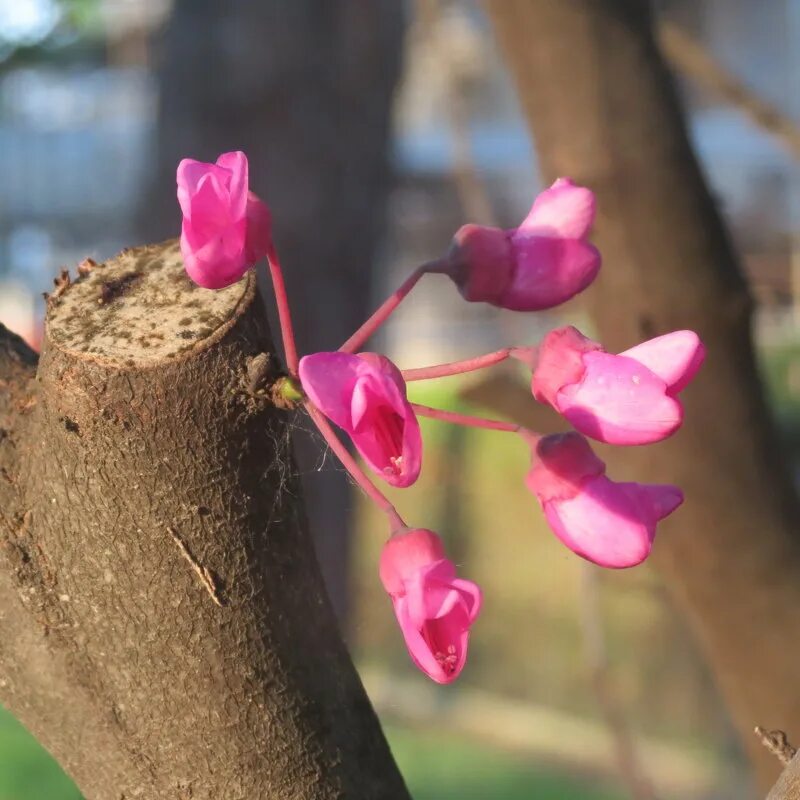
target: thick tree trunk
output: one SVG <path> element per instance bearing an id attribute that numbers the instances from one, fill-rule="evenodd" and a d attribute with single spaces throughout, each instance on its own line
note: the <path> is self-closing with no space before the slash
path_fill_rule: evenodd
<path id="1" fill-rule="evenodd" d="M 392 97 L 400 72 L 404 26 L 402 0 L 292 0 L 178 0 L 164 38 L 159 76 L 161 88 L 158 140 L 158 171 L 143 208 L 141 236 L 149 241 L 174 236 L 179 224 L 173 177 L 179 159 L 186 156 L 212 161 L 221 151 L 244 149 L 250 157 L 252 185 L 272 206 L 276 242 L 287 270 L 287 285 L 292 301 L 300 351 L 335 350 L 367 316 L 371 300 L 372 267 L 383 228 L 386 202 L 390 186 L 389 151 Z M 345 475 L 338 470 L 315 471 L 322 457 L 318 446 L 306 438 L 298 454 L 309 499 L 310 520 L 331 596 L 340 615 L 346 614 L 351 496 Z"/>
<path id="2" fill-rule="evenodd" d="M 651 482 L 674 482 L 686 488 L 687 503 L 663 528 L 655 547 L 654 560 L 692 621 L 765 785 L 773 781 L 778 767 L 750 733 L 756 723 L 785 729 L 791 738 L 800 739 L 800 694 L 796 677 L 800 654 L 800 546 L 797 505 L 759 383 L 750 335 L 750 301 L 729 239 L 691 149 L 674 87 L 653 39 L 645 1 L 632 0 L 486 0 L 496 33 L 516 79 L 547 178 L 565 174 L 595 189 L 598 199 L 597 240 L 606 262 L 598 284 L 586 295 L 603 341 L 611 349 L 621 350 L 652 335 L 680 328 L 695 328 L 709 347 L 709 357 L 695 385 L 686 392 L 686 423 L 681 433 L 663 445 L 615 451 L 616 474 Z"/>
<path id="3" fill-rule="evenodd" d="M 3 328 L 0 334 L 0 529 L 6 540 L 0 572 L 0 699 L 49 748 L 90 800 L 133 798 L 256 799 L 408 798 L 376 719 L 339 636 L 306 530 L 290 450 L 286 416 L 270 400 L 276 362 L 261 379 L 252 359 L 273 349 L 252 273 L 230 289 L 208 293 L 187 281 L 176 242 L 129 251 L 84 273 L 76 283 L 62 282 L 50 298 L 45 345 L 37 370 L 30 352 Z"/>

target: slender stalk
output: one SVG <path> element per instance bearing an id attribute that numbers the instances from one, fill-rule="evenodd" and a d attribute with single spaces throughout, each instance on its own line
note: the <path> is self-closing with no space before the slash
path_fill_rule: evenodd
<path id="1" fill-rule="evenodd" d="M 444 258 L 427 262 L 416 269 L 404 282 L 361 326 L 339 349 L 340 352 L 353 353 L 361 349 L 363 345 L 384 323 L 414 287 L 423 275 L 430 273 L 445 273 L 447 269 L 447 262 Z"/>
<path id="2" fill-rule="evenodd" d="M 456 375 L 474 371 L 500 363 L 510 357 L 513 348 L 504 348 L 494 352 L 468 359 L 420 368 L 416 368 L 402 371 L 403 378 L 407 382 L 411 381 L 431 379 Z"/>
<path id="3" fill-rule="evenodd" d="M 378 506 L 389 518 L 392 530 L 407 527 L 394 506 L 375 485 L 361 468 L 342 442 L 338 437 L 327 419 L 308 399 L 304 405 L 312 420 L 342 464 L 360 487 Z"/>
<path id="4" fill-rule="evenodd" d="M 518 433 L 532 433 L 522 426 L 514 423 L 488 419 L 430 407 L 413 403 L 411 405 L 417 415 L 451 423 L 470 427 L 502 431 Z"/>
<path id="5" fill-rule="evenodd" d="M 283 273 L 274 243 L 270 242 L 267 256 L 277 307 L 287 367 L 291 375 L 297 376 L 299 362 L 290 310 Z"/>

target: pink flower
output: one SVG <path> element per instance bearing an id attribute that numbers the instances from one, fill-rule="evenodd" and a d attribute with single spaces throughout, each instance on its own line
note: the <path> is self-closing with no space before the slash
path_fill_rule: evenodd
<path id="1" fill-rule="evenodd" d="M 605 477 L 605 464 L 594 454 L 586 440 L 578 432 L 545 436 L 533 448 L 533 465 L 526 479 L 527 487 L 538 497 L 549 525 L 557 537 L 578 555 L 601 566 L 612 568 L 626 568 L 639 564 L 649 555 L 655 535 L 657 522 L 671 513 L 684 501 L 681 490 L 673 486 L 615 482 Z"/>
<path id="2" fill-rule="evenodd" d="M 396 366 L 384 356 L 371 353 L 355 355 L 338 352 L 320 352 L 301 358 L 299 366 L 299 375 L 303 389 L 316 407 L 350 436 L 354 444 L 369 466 L 392 486 L 407 487 L 416 481 L 421 470 L 422 442 L 418 421 L 407 399 L 405 382 Z"/>
<path id="3" fill-rule="evenodd" d="M 270 216 L 267 206 L 248 189 L 248 161 L 243 152 L 231 152 L 220 155 L 215 165 L 184 158 L 177 168 L 178 199 L 183 215 L 182 231 L 180 243 L 187 274 L 200 286 L 211 289 L 220 289 L 237 282 L 267 251 L 270 241 Z"/>
<path id="4" fill-rule="evenodd" d="M 577 430 L 597 440 L 618 445 L 640 445 L 659 441 L 671 435 L 682 423 L 683 409 L 677 395 L 691 381 L 703 362 L 706 350 L 696 333 L 686 330 L 673 332 L 647 341 L 618 355 L 609 354 L 598 344 L 585 337 L 572 326 L 550 331 L 538 351 L 538 363 L 533 374 L 532 391 L 537 400 L 548 403 L 563 415 Z"/>
<path id="5" fill-rule="evenodd" d="M 470 627 L 478 617 L 482 600 L 481 591 L 476 584 L 456 577 L 455 566 L 446 558 L 441 541 L 434 532 L 424 529 L 407 529 L 393 535 L 384 546 L 380 561 L 380 579 L 392 601 L 394 610 L 412 660 L 428 677 L 441 684 L 451 683 L 458 677 L 466 661 Z"/>
<path id="6" fill-rule="evenodd" d="M 599 271 L 601 260 L 599 251 L 586 240 L 595 216 L 595 202 L 593 192 L 565 178 L 561 178 L 537 197 L 527 217 L 518 228 L 509 230 L 473 225 L 465 225 L 456 233 L 449 256 L 449 274 L 466 300 L 486 302 L 507 309 L 522 311 L 535 311 L 559 305 L 583 290 L 593 281 Z"/>

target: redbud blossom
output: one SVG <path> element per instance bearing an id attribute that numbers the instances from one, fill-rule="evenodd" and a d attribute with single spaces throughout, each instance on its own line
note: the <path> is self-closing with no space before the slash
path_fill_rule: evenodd
<path id="1" fill-rule="evenodd" d="M 683 501 L 682 491 L 674 486 L 614 482 L 605 476 L 605 465 L 593 452 L 588 442 L 577 432 L 545 436 L 533 447 L 533 464 L 525 483 L 539 500 L 550 528 L 563 543 L 578 555 L 601 566 L 611 568 L 627 568 L 639 564 L 649 555 L 655 535 L 657 522 L 675 510 Z"/>
<path id="2" fill-rule="evenodd" d="M 407 399 L 405 382 L 396 366 L 384 356 L 370 353 L 355 355 L 339 352 L 320 352 L 301 358 L 299 365 L 299 375 L 302 387 L 313 404 L 333 422 L 347 433 L 368 465 L 392 486 L 407 487 L 415 482 L 420 473 L 422 456 L 422 439 L 416 415 Z"/>
<path id="3" fill-rule="evenodd" d="M 565 178 L 561 178 L 537 197 L 527 217 L 518 228 L 509 230 L 475 225 L 465 225 L 456 233 L 448 258 L 448 273 L 466 300 L 486 302 L 499 307 L 520 311 L 535 311 L 559 305 L 583 290 L 594 280 L 600 267 L 601 259 L 599 252 L 587 239 L 595 214 L 595 202 L 593 192 Z"/>
<path id="4" fill-rule="evenodd" d="M 219 289 L 237 282 L 267 251 L 270 241 L 270 216 L 267 206 L 248 188 L 248 163 L 246 155 L 240 151 L 221 154 L 214 165 L 184 158 L 177 168 L 177 194 L 183 217 L 180 245 L 187 273 L 193 281 L 204 288 Z"/>
<path id="5" fill-rule="evenodd" d="M 454 564 L 446 558 L 441 540 L 434 532 L 424 529 L 406 529 L 393 535 L 384 546 L 380 561 L 380 575 L 383 586 L 389 595 L 409 653 L 415 664 L 434 681 L 441 684 L 451 683 L 458 677 L 466 661 L 470 626 L 474 623 L 480 611 L 482 599 L 480 588 L 470 581 L 457 578 Z"/>
<path id="6" fill-rule="evenodd" d="M 618 355 L 607 353 L 601 345 L 585 337 L 572 326 L 550 331 L 538 349 L 538 361 L 532 378 L 532 391 L 537 400 L 551 404 L 580 432 L 597 440 L 618 445 L 641 445 L 659 441 L 671 435 L 682 424 L 683 408 L 677 395 L 695 375 L 705 358 L 705 348 L 696 333 L 686 330 L 678 331 L 652 339 Z"/>

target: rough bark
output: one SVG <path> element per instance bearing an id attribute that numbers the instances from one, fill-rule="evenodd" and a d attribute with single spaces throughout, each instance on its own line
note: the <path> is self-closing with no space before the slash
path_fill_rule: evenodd
<path id="1" fill-rule="evenodd" d="M 125 252 L 105 265 L 83 270 L 78 282 L 61 281 L 49 301 L 46 337 L 39 365 L 19 341 L 0 327 L 0 528 L 5 539 L 0 566 L 0 699 L 56 757 L 90 800 L 189 798 L 227 799 L 408 798 L 374 714 L 339 635 L 307 534 L 290 447 L 286 412 L 275 407 L 269 391 L 277 375 L 274 359 L 266 371 L 255 368 L 273 348 L 252 273 L 232 288 L 212 294 L 187 281 L 175 241 Z"/>
<path id="2" fill-rule="evenodd" d="M 800 756 L 796 756 L 785 768 L 772 789 L 765 800 L 798 800 L 800 797 Z"/>
<path id="3" fill-rule="evenodd" d="M 143 209 L 141 236 L 150 241 L 174 235 L 180 222 L 174 196 L 174 168 L 184 156 L 213 160 L 223 150 L 244 149 L 250 157 L 252 185 L 271 205 L 277 245 L 287 269 L 287 285 L 292 301 L 300 351 L 335 350 L 367 316 L 371 301 L 372 267 L 384 225 L 385 207 L 390 186 L 389 151 L 392 97 L 400 72 L 404 25 L 401 0 L 294 0 L 290 4 L 282 0 L 178 0 L 163 41 L 159 76 L 161 91 L 158 138 L 158 172 Z M 318 444 L 305 438 L 298 453 L 309 500 L 310 521 L 333 602 L 342 616 L 346 614 L 351 496 L 344 473 L 335 470 L 315 471 L 322 457 Z"/>
<path id="4" fill-rule="evenodd" d="M 617 351 L 653 335 L 680 328 L 695 328 L 707 343 L 710 355 L 695 385 L 686 392 L 686 419 L 683 431 L 663 445 L 617 451 L 610 464 L 616 474 L 651 482 L 674 482 L 684 487 L 688 498 L 684 507 L 662 526 L 653 559 L 693 624 L 765 786 L 773 781 L 778 767 L 750 735 L 755 722 L 785 729 L 791 738 L 800 739 L 800 696 L 796 675 L 800 652 L 800 542 L 797 503 L 764 400 L 750 338 L 751 303 L 731 243 L 690 146 L 675 89 L 652 35 L 647 5 L 637 0 L 486 0 L 495 31 L 515 78 L 546 177 L 566 175 L 596 190 L 599 212 L 595 235 L 606 262 L 599 280 L 586 296 L 604 344 Z"/>

